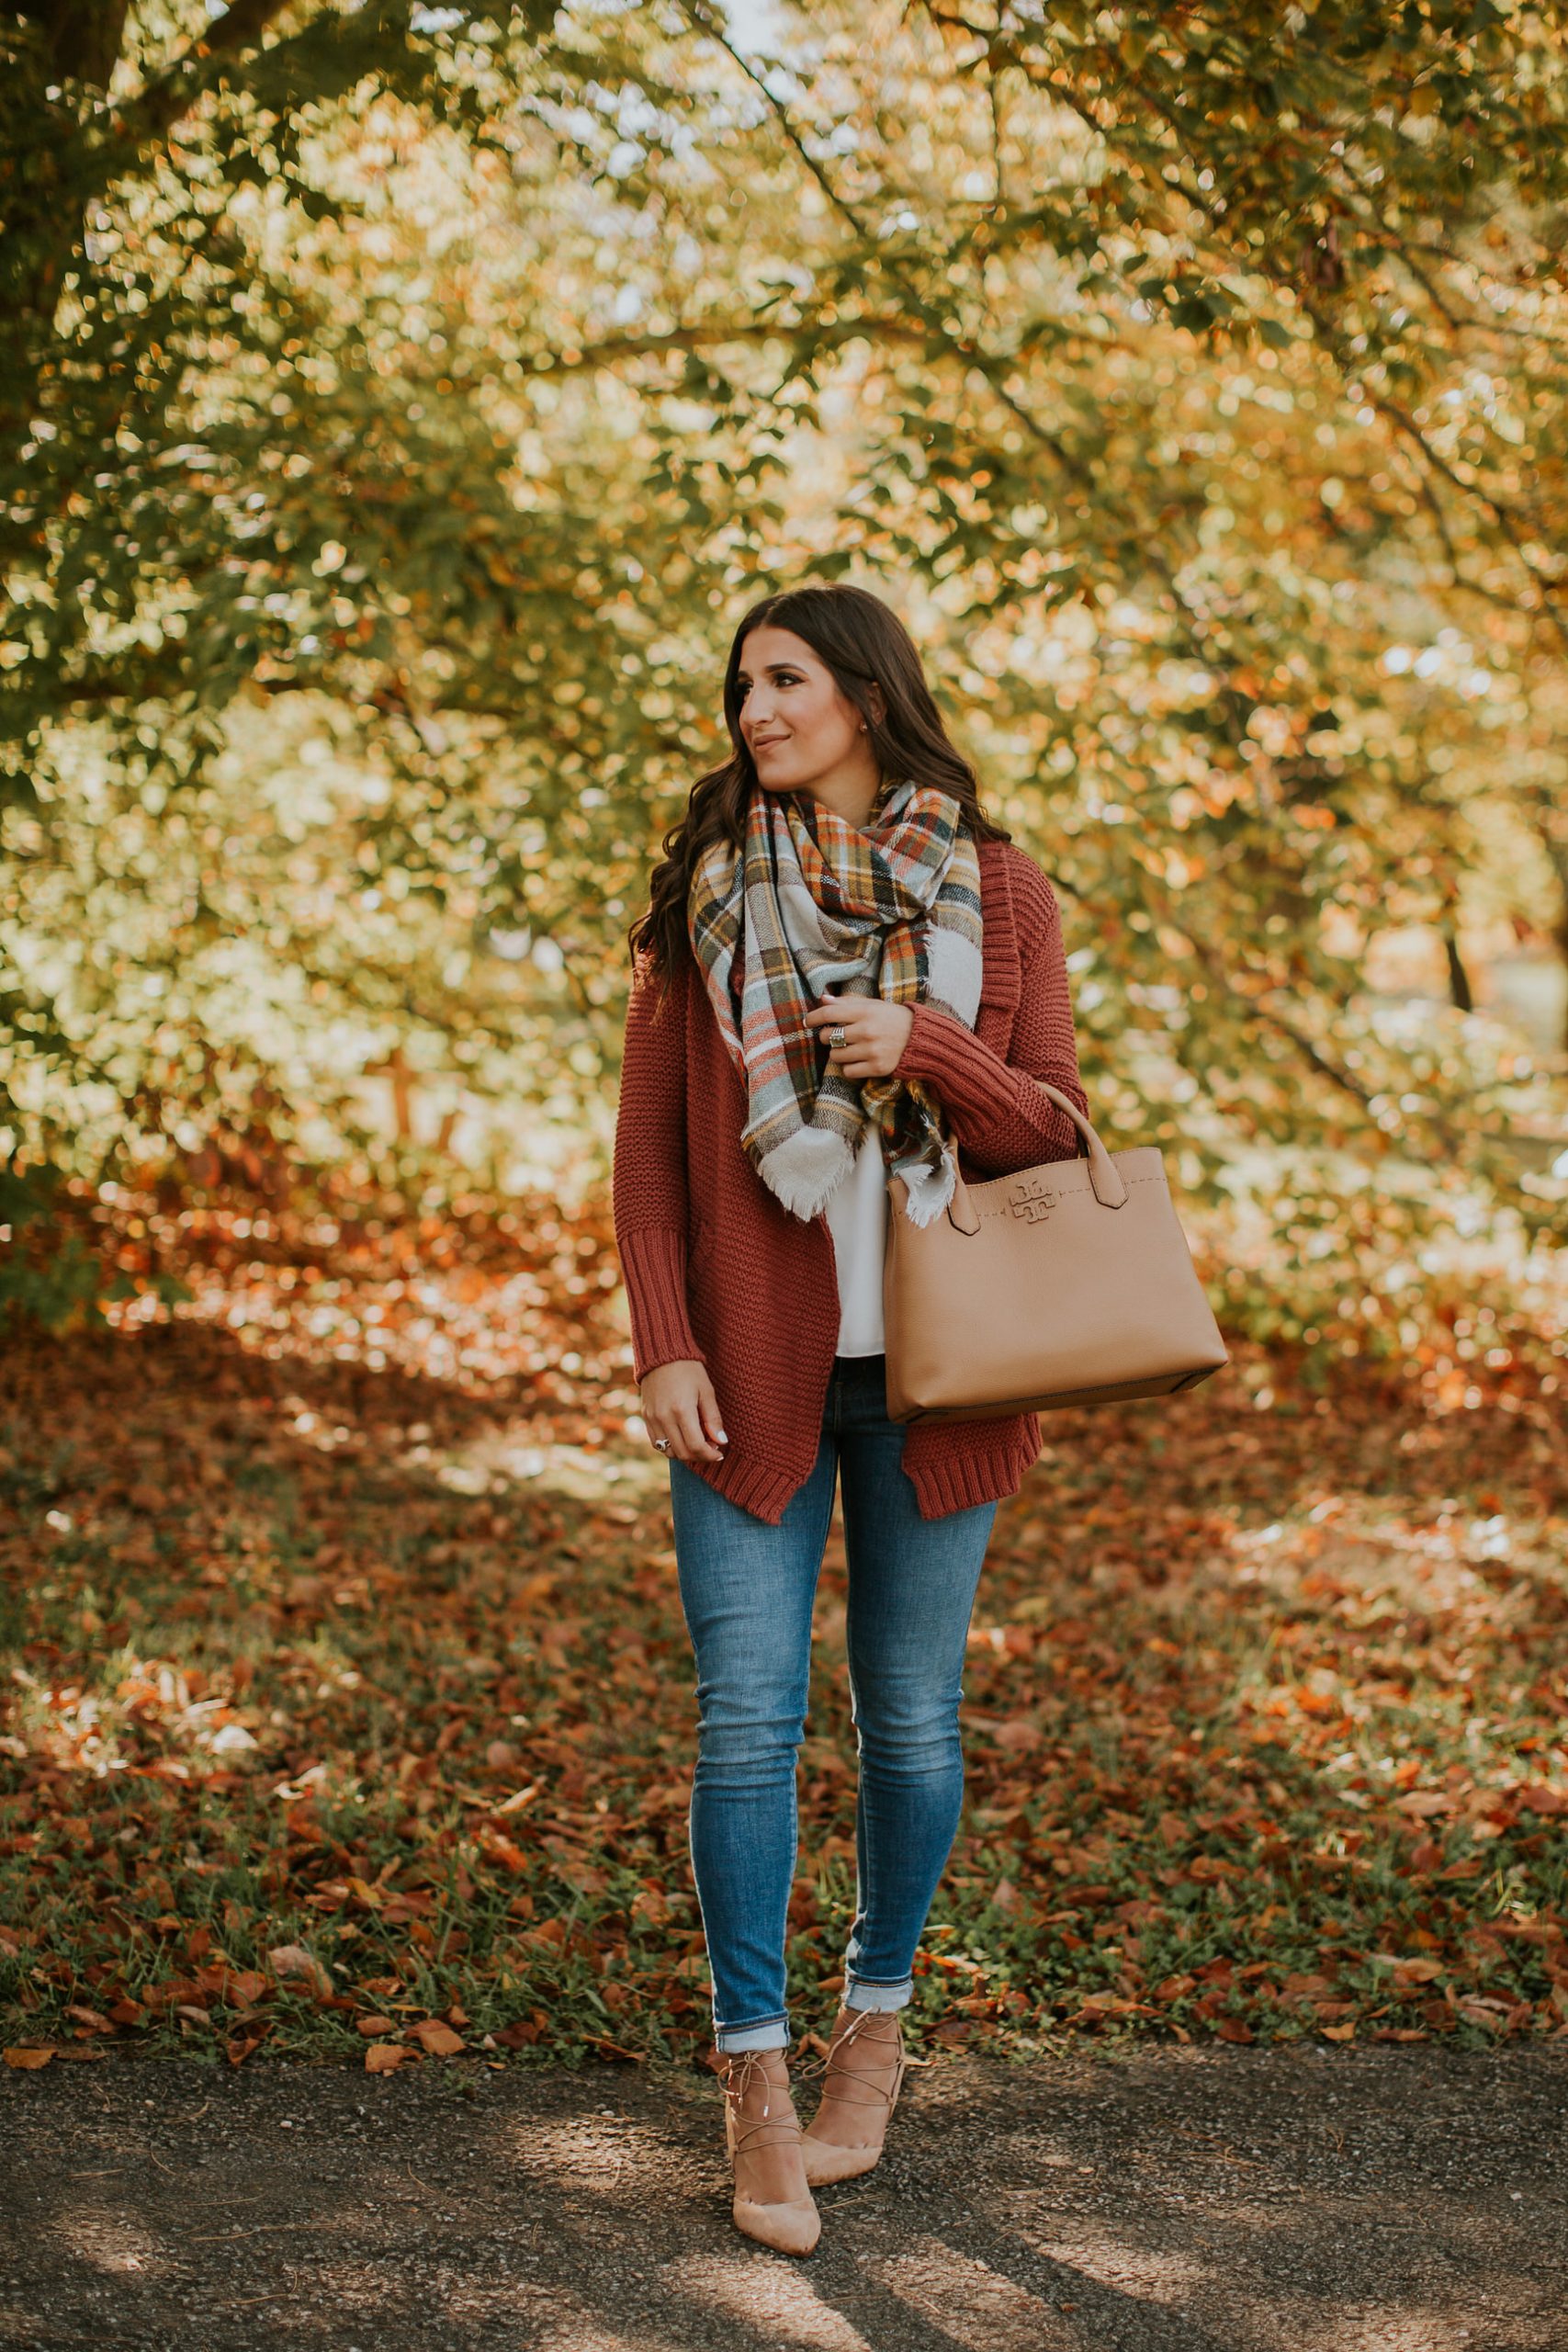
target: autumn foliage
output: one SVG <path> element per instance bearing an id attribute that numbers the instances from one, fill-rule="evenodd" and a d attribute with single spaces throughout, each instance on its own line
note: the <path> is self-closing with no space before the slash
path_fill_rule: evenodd
<path id="1" fill-rule="evenodd" d="M 684 1842 L 694 1717 L 692 1662 L 677 1606 L 663 1471 L 640 1436 L 607 1217 L 535 1200 L 416 1221 L 372 1196 L 311 1214 L 166 1211 L 152 1197 L 120 1203 L 117 1243 L 160 1253 L 191 1294 L 175 1318 L 10 1347 L 0 1379 L 0 1466 L 12 1515 L 0 1545 L 10 1677 L 0 1758 L 0 2000 L 11 2064 L 99 2054 L 114 2042 L 346 2057 L 375 2071 L 468 2052 L 491 2061 L 697 2055 L 706 2042 L 706 1971 Z M 1557 1378 L 1455 1327 L 1449 1362 L 1378 1374 L 1359 1360 L 1309 1381 L 1301 1351 L 1243 1349 L 1230 1373 L 1179 1402 L 1048 1418 L 1046 1454 L 998 1520 L 965 1672 L 966 1817 L 921 1958 L 915 2020 L 930 2044 L 1033 2050 L 1066 2033 L 1483 2040 L 1562 2033 L 1568 2019 L 1568 1737 L 1559 1659 L 1568 1611 L 1568 1468 Z M 804 2031 L 827 2021 L 852 1904 L 854 1764 L 843 1651 L 843 1556 L 836 1523 L 820 1589 L 790 1962 Z"/>

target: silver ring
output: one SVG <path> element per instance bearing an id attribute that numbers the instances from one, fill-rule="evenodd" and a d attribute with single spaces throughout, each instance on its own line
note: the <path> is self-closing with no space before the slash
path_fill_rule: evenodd
<path id="1" fill-rule="evenodd" d="M 655 1448 L 667 1455 L 670 1452 L 670 1442 L 662 1438 L 657 1438 L 651 1441 Z"/>
<path id="2" fill-rule="evenodd" d="M 831 1049 L 840 1050 L 847 1045 L 847 1036 L 842 1025 L 836 1024 L 827 1032 L 828 1041 Z"/>

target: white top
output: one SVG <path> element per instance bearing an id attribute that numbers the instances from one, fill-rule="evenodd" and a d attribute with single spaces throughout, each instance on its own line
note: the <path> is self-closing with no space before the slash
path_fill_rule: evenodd
<path id="1" fill-rule="evenodd" d="M 840 1315 L 836 1353 L 852 1356 L 873 1355 L 886 1351 L 882 1292 L 886 1238 L 886 1184 L 880 1135 L 874 1123 L 869 1123 L 854 1161 L 823 1206 L 835 1248 Z"/>

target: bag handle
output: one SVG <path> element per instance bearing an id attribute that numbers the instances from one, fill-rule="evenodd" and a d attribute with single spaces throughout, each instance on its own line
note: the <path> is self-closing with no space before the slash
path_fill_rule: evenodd
<path id="1" fill-rule="evenodd" d="M 1034 1082 L 1071 1119 L 1089 1160 L 1091 1186 L 1100 1204 L 1117 1209 L 1125 1204 L 1127 1198 L 1126 1183 L 1089 1120 L 1063 1091 L 1038 1079 Z"/>
<path id="2" fill-rule="evenodd" d="M 1087 1156 L 1091 1187 L 1100 1204 L 1114 1209 L 1124 1205 L 1128 1197 L 1125 1182 L 1091 1123 L 1063 1091 L 1038 1078 L 1033 1082 L 1071 1119 L 1083 1156 Z M 958 1173 L 946 1213 L 956 1230 L 971 1236 L 979 1231 L 979 1216 L 974 1211 L 963 1175 Z"/>

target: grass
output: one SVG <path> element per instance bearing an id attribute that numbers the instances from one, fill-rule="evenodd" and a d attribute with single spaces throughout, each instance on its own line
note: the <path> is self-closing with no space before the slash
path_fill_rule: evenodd
<path id="1" fill-rule="evenodd" d="M 662 1475 L 637 1430 L 604 1212 L 405 1229 L 216 1216 L 178 1223 L 190 1304 L 176 1316 L 60 1340 L 11 1339 L 0 1377 L 0 1632 L 9 1690 L 0 1763 L 0 2036 L 21 2064 L 134 2044 L 250 2060 L 416 2063 L 460 2045 L 500 2063 L 690 2058 L 707 2045 L 706 1970 L 684 1841 L 694 1709 Z M 1517 1362 L 1477 1371 L 1465 1390 L 1351 1361 L 1314 1385 L 1289 1352 L 1242 1351 L 1222 1377 L 1172 1403 L 1046 1418 L 1047 1452 L 997 1521 L 966 1669 L 967 1812 L 922 1952 L 912 2022 L 928 2045 L 1027 2053 L 1073 2038 L 1502 2040 L 1561 2035 L 1568 2023 L 1568 1702 L 1561 1666 L 1568 1596 L 1568 1467 L 1560 1396 Z M 826 2026 L 852 1901 L 853 1757 L 843 1644 L 843 1555 L 836 1523 L 822 1577 L 789 1958 L 798 2030 Z"/>

